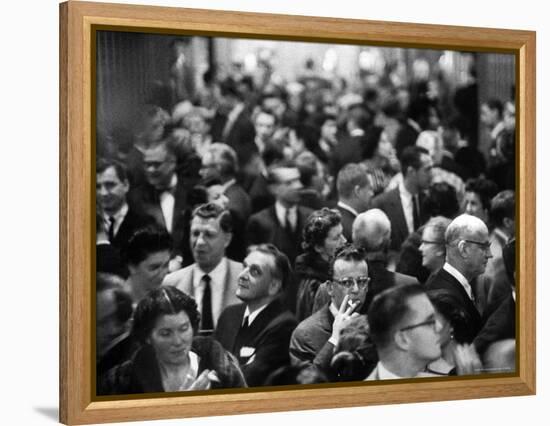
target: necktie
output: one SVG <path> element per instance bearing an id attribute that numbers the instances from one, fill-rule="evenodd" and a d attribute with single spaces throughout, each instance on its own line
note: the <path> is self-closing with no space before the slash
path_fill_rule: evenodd
<path id="1" fill-rule="evenodd" d="M 109 219 L 108 240 L 112 243 L 114 239 L 115 234 L 114 230 L 115 226 L 115 223 L 116 219 L 112 216 L 110 216 Z"/>
<path id="2" fill-rule="evenodd" d="M 415 230 L 417 230 L 420 226 L 420 220 L 418 202 L 418 195 L 414 195 L 412 199 L 413 205 L 413 225 Z"/>
<path id="3" fill-rule="evenodd" d="M 201 331 L 209 331 L 213 330 L 212 304 L 211 287 L 210 283 L 212 278 L 205 274 L 201 280 L 204 284 L 204 290 L 202 299 L 201 322 Z"/>
<path id="4" fill-rule="evenodd" d="M 291 217 L 290 218 L 291 213 L 290 209 L 288 209 L 286 210 L 285 219 L 285 228 L 291 233 L 295 232 L 294 231 L 294 228 L 292 224 Z"/>

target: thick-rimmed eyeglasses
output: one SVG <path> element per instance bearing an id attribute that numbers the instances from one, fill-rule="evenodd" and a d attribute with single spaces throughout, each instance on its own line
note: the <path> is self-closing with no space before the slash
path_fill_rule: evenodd
<path id="1" fill-rule="evenodd" d="M 483 242 L 476 241 L 472 240 L 465 239 L 462 241 L 469 243 L 477 245 L 483 249 L 483 250 L 488 251 L 490 250 L 491 243 L 489 241 Z"/>
<path id="2" fill-rule="evenodd" d="M 407 326 L 400 329 L 399 331 L 405 331 L 424 326 L 429 326 L 433 328 L 435 330 L 436 328 L 437 320 L 434 318 L 427 320 L 419 323 Z"/>
<path id="3" fill-rule="evenodd" d="M 370 281 L 370 278 L 366 276 L 361 276 L 356 278 L 350 277 L 343 278 L 339 280 L 335 280 L 336 283 L 347 289 L 348 289 L 352 288 L 356 283 L 359 289 L 366 289 Z"/>

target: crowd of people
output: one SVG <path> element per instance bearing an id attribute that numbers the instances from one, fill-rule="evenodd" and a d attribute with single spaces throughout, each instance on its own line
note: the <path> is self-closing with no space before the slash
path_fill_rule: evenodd
<path id="1" fill-rule="evenodd" d="M 217 78 L 206 72 L 202 88 L 169 106 L 164 99 L 148 99 L 134 128 L 98 133 L 96 171 L 96 363 L 98 395 L 105 395 L 442 376 L 515 371 L 515 136 L 514 103 L 493 99 L 481 104 L 479 117 L 473 116 L 461 90 L 443 100 L 434 89 L 435 80 L 396 83 L 392 78 L 366 79 L 364 85 L 337 83 L 310 73 L 287 83 L 267 78 L 259 82 L 241 73 Z M 477 146 L 478 119 L 486 128 L 491 142 L 485 151 Z"/>

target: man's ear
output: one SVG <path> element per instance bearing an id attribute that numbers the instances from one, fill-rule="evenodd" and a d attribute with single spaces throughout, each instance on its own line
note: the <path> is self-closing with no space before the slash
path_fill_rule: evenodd
<path id="1" fill-rule="evenodd" d="M 274 296 L 280 293 L 282 289 L 282 281 L 279 279 L 273 279 L 270 284 L 268 288 L 268 292 L 270 296 Z"/>
<path id="2" fill-rule="evenodd" d="M 410 341 L 409 343 L 409 338 L 407 334 L 401 331 L 398 330 L 394 332 L 394 341 L 397 347 L 403 351 L 407 351 L 409 347 Z"/>
<path id="3" fill-rule="evenodd" d="M 461 257 L 466 257 L 466 242 L 464 241 L 460 241 L 457 246 L 458 251 Z"/>
<path id="4" fill-rule="evenodd" d="M 226 249 L 228 247 L 232 240 L 233 234 L 232 232 L 227 232 L 225 233 L 225 237 L 224 248 Z"/>
<path id="5" fill-rule="evenodd" d="M 334 283 L 330 280 L 329 280 L 325 282 L 326 284 L 327 292 L 330 297 L 332 297 L 333 296 L 334 288 L 333 289 Z"/>

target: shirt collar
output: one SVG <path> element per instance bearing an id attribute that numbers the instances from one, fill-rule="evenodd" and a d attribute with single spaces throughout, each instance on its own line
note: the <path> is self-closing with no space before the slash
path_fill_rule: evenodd
<path id="1" fill-rule="evenodd" d="M 222 283 L 225 278 L 227 269 L 227 261 L 225 257 L 223 257 L 216 267 L 210 272 L 208 274 L 214 287 L 216 283 Z M 196 288 L 200 286 L 202 278 L 206 273 L 201 269 L 197 263 L 194 263 L 193 266 L 194 269 L 193 274 L 193 287 Z"/>
<path id="2" fill-rule="evenodd" d="M 399 192 L 402 199 L 404 198 L 410 201 L 413 197 L 413 193 L 412 195 L 407 189 L 404 184 L 404 180 L 401 180 L 399 183 Z"/>
<path id="3" fill-rule="evenodd" d="M 341 201 L 338 201 L 337 206 L 351 213 L 355 216 L 358 216 L 359 213 L 352 207 L 345 203 Z"/>
<path id="4" fill-rule="evenodd" d="M 265 304 L 252 312 L 250 312 L 248 305 L 245 310 L 244 316 L 243 318 L 249 317 L 248 318 L 248 325 L 250 326 L 252 323 L 257 317 L 268 305 L 269 304 Z"/>
<path id="5" fill-rule="evenodd" d="M 281 225 L 284 226 L 286 221 L 286 213 L 288 209 L 291 213 L 291 215 L 295 215 L 295 214 L 297 207 L 296 205 L 292 206 L 288 208 L 284 207 L 279 201 L 275 201 L 275 208 L 277 217 L 280 222 Z"/>
<path id="6" fill-rule="evenodd" d="M 381 361 L 378 364 L 378 379 L 382 380 L 395 379 L 400 379 L 403 377 L 398 376 L 391 372 L 385 367 Z"/>
<path id="7" fill-rule="evenodd" d="M 463 274 L 451 265 L 449 263 L 445 262 L 443 269 L 453 276 L 464 288 L 466 292 L 471 299 L 473 298 L 471 286 L 466 278 Z"/>
<path id="8" fill-rule="evenodd" d="M 122 222 L 123 218 L 124 219 L 128 212 L 129 208 L 127 203 L 125 202 L 121 208 L 113 215 L 110 215 L 106 213 L 104 213 L 104 219 L 106 223 L 110 223 L 109 222 L 110 217 L 113 217 L 115 219 L 115 223 Z"/>

